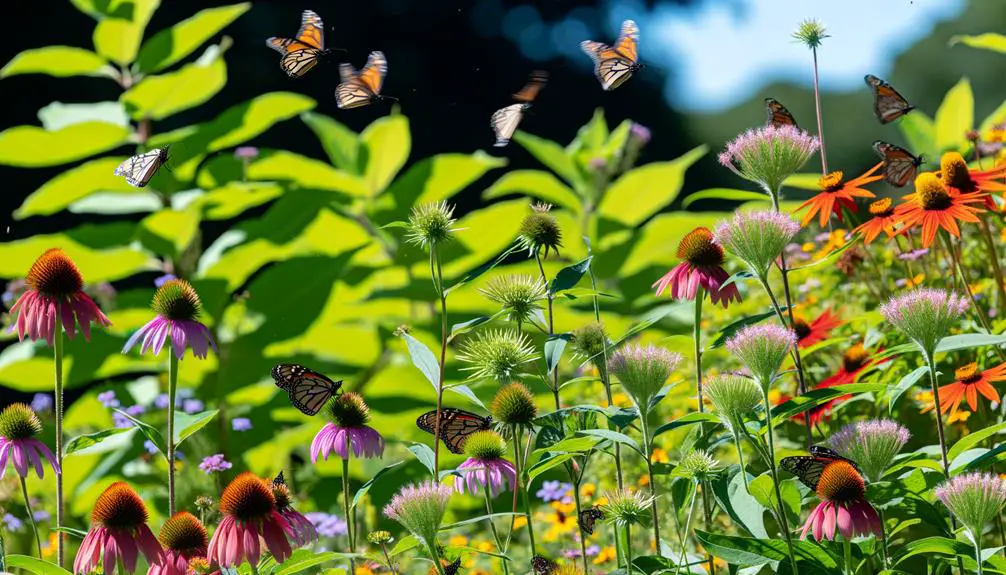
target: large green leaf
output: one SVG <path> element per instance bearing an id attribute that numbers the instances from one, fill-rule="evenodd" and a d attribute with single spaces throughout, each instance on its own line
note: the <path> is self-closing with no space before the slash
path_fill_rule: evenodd
<path id="1" fill-rule="evenodd" d="M 66 443 L 64 450 L 64 455 L 70 455 L 98 445 L 111 437 L 124 433 L 133 431 L 133 428 L 113 428 L 103 430 L 93 433 L 75 437 Z"/>
<path id="2" fill-rule="evenodd" d="M 211 422 L 218 414 L 218 410 L 209 410 L 198 413 L 190 414 L 176 411 L 174 419 L 174 441 L 177 446 Z"/>
<path id="3" fill-rule="evenodd" d="M 145 29 L 152 15 L 160 4 L 160 0 L 127 0 L 116 4 L 114 12 L 106 17 L 100 19 L 93 33 L 93 41 L 97 52 L 104 57 L 122 66 L 130 65 L 134 60 L 138 51 Z"/>
<path id="4" fill-rule="evenodd" d="M 357 134 L 342 124 L 328 116 L 313 112 L 308 112 L 300 115 L 302 120 L 316 135 L 333 164 L 339 169 L 360 176 L 362 172 L 359 164 L 360 144 Z"/>
<path id="5" fill-rule="evenodd" d="M 39 110 L 38 116 L 43 128 L 49 132 L 57 131 L 69 126 L 89 122 L 101 122 L 124 127 L 129 127 L 129 117 L 121 103 L 117 102 L 101 102 L 82 104 L 66 104 L 56 101 Z"/>
<path id="6" fill-rule="evenodd" d="M 735 522 L 739 524 L 753 536 L 759 538 L 767 538 L 767 533 L 764 526 L 764 508 L 747 490 L 742 473 L 748 473 L 742 469 L 729 478 L 725 473 L 719 475 L 710 482 L 714 493 L 721 506 Z"/>
<path id="7" fill-rule="evenodd" d="M 213 36 L 247 11 L 251 6 L 250 1 L 232 5 L 205 9 L 167 29 L 160 31 L 142 45 L 137 60 L 137 65 L 140 71 L 145 74 L 161 70 L 185 58 Z"/>
<path id="8" fill-rule="evenodd" d="M 493 199 L 511 194 L 518 194 L 528 196 L 560 207 L 573 213 L 578 213 L 580 209 L 580 199 L 570 188 L 551 173 L 540 170 L 513 170 L 504 174 L 488 189 L 482 195 L 483 199 Z"/>
<path id="9" fill-rule="evenodd" d="M 598 208 L 598 213 L 608 219 L 619 222 L 630 227 L 635 227 L 674 201 L 683 186 L 686 170 L 706 153 L 707 147 L 703 145 L 695 148 L 673 161 L 651 163 L 634 169 L 623 175 L 611 185 L 605 194 Z"/>
<path id="10" fill-rule="evenodd" d="M 759 539 L 715 534 L 695 529 L 695 536 L 702 544 L 704 548 L 714 556 L 734 565 L 759 565 L 767 562 L 788 560 L 789 555 L 786 540 L 781 536 L 770 539 Z M 793 541 L 794 551 L 798 560 L 817 564 L 829 568 L 838 568 L 835 559 L 820 545 L 801 540 Z"/>
<path id="11" fill-rule="evenodd" d="M 77 201 L 97 192 L 114 192 L 124 194 L 138 193 L 137 188 L 129 185 L 124 178 L 114 175 L 113 171 L 125 157 L 108 157 L 94 160 L 62 172 L 29 195 L 14 213 L 15 219 L 22 219 L 32 216 L 58 213 Z"/>
<path id="12" fill-rule="evenodd" d="M 948 91 L 935 116 L 935 136 L 937 148 L 941 152 L 948 150 L 960 150 L 967 142 L 967 133 L 974 128 L 974 97 L 970 83 L 967 78 L 962 78 L 957 84 Z"/>
<path id="13" fill-rule="evenodd" d="M 22 167 L 42 167 L 55 166 L 75 161 L 110 150 L 125 143 L 131 132 L 130 128 L 103 122 L 85 122 L 65 127 L 60 130 L 52 132 L 33 126 L 16 126 L 0 132 L 0 164 Z"/>
<path id="14" fill-rule="evenodd" d="M 937 146 L 936 130 L 933 120 L 919 110 L 914 110 L 897 121 L 898 127 L 908 144 L 909 149 L 917 155 L 922 155 L 932 158 L 938 158 L 941 150 Z"/>
<path id="15" fill-rule="evenodd" d="M 380 213 L 380 222 L 404 219 L 409 209 L 415 205 L 446 200 L 454 196 L 479 179 L 490 170 L 504 166 L 507 160 L 490 156 L 480 150 L 471 155 L 459 154 L 442 154 L 421 160 L 412 166 L 391 184 L 385 195 L 394 199 L 394 210 L 390 213 Z"/>
<path id="16" fill-rule="evenodd" d="M 557 174 L 576 189 L 583 184 L 582 178 L 574 162 L 560 145 L 555 142 L 521 131 L 516 131 L 513 139 L 523 147 L 540 162 Z"/>
<path id="17" fill-rule="evenodd" d="M 245 172 L 240 162 L 231 155 L 221 155 L 207 162 L 202 168 L 197 179 L 198 186 L 205 188 L 224 186 L 229 182 L 244 176 L 249 180 L 285 182 L 306 189 L 330 191 L 350 197 L 366 197 L 369 191 L 362 179 L 348 172 L 336 169 L 324 162 L 294 153 L 281 150 L 260 150 L 258 157 L 250 162 Z"/>
<path id="18" fill-rule="evenodd" d="M 59 246 L 76 264 L 87 282 L 113 281 L 125 278 L 142 270 L 155 270 L 151 257 L 140 251 L 124 245 L 106 249 L 95 249 L 87 246 L 73 237 L 71 233 L 44 235 L 40 234 L 25 239 L 0 243 L 0 277 L 9 279 L 23 277 L 37 258 L 48 249 Z M 100 236 L 106 227 L 94 227 L 91 232 Z"/>
<path id="19" fill-rule="evenodd" d="M 51 562 L 28 556 L 12 554 L 6 556 L 7 566 L 24 570 L 35 575 L 71 575 L 70 572 Z"/>
<path id="20" fill-rule="evenodd" d="M 986 33 L 977 35 L 960 35 L 951 37 L 949 44 L 951 46 L 960 43 L 973 48 L 988 50 L 1000 53 L 1006 54 L 1006 35 L 995 33 Z"/>
<path id="21" fill-rule="evenodd" d="M 220 45 L 210 46 L 196 62 L 185 66 L 177 71 L 156 76 L 146 77 L 122 95 L 121 99 L 134 119 L 144 119 L 161 120 L 204 103 L 218 93 L 227 82 L 227 71 L 223 55 L 230 42 L 226 41 Z"/>
<path id="22" fill-rule="evenodd" d="M 395 114 L 380 119 L 369 125 L 362 133 L 360 137 L 361 142 L 366 151 L 367 160 L 363 172 L 364 180 L 372 196 L 378 194 L 384 190 L 407 161 L 411 147 L 411 139 L 408 120 L 404 115 Z"/>
<path id="23" fill-rule="evenodd" d="M 772 199 L 766 194 L 761 192 L 724 188 L 712 188 L 699 191 L 688 195 L 682 202 L 682 207 L 687 208 L 694 203 L 701 200 L 707 200 L 711 199 L 729 201 L 751 201 L 768 202 Z"/>
<path id="24" fill-rule="evenodd" d="M 972 334 L 960 334 L 946 337 L 941 340 L 936 348 L 936 353 L 955 351 L 977 347 L 990 346 L 1001 346 L 1006 344 L 1006 335 L 996 335 L 977 333 Z"/>
<path id="25" fill-rule="evenodd" d="M 718 220 L 727 218 L 729 214 L 718 212 L 671 212 L 657 215 L 634 236 L 634 242 L 626 255 L 598 253 L 598 261 L 607 261 L 614 256 L 618 277 L 626 277 L 636 274 L 652 265 L 667 265 L 677 260 L 674 249 L 685 235 L 698 226 L 713 227 Z M 595 267 L 604 267 L 596 264 Z"/>
<path id="26" fill-rule="evenodd" d="M 138 229 L 138 236 L 142 243 L 153 252 L 174 257 L 179 256 L 194 240 L 199 229 L 199 213 L 192 209 L 180 210 L 164 209 L 148 216 L 140 222 Z"/>
<path id="27" fill-rule="evenodd" d="M 214 189 L 199 197 L 194 204 L 193 208 L 201 210 L 204 219 L 224 220 L 236 217 L 248 209 L 255 207 L 279 197 L 283 192 L 283 188 L 276 183 L 232 182 L 219 188 Z"/>
<path id="28" fill-rule="evenodd" d="M 21 51 L 0 70 L 0 78 L 23 74 L 44 74 L 57 77 L 65 77 L 82 75 L 87 76 L 112 76 L 114 71 L 103 58 L 93 52 L 80 48 L 68 46 L 49 46 L 41 48 Z"/>

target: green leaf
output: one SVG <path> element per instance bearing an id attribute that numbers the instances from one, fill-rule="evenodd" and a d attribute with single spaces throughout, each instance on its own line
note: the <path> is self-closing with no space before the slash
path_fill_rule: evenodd
<path id="1" fill-rule="evenodd" d="M 398 461 L 385 466 L 376 473 L 358 489 L 353 498 L 351 505 L 351 509 L 355 509 L 362 499 L 380 477 L 389 471 L 405 462 L 403 461 Z"/>
<path id="2" fill-rule="evenodd" d="M 889 393 L 889 413 L 893 414 L 895 402 L 910 388 L 928 373 L 928 367 L 924 365 L 917 368 L 902 378 L 899 382 Z"/>
<path id="3" fill-rule="evenodd" d="M 819 190 L 819 181 L 821 176 L 819 174 L 811 173 L 797 173 L 786 178 L 782 184 L 786 187 L 815 191 Z"/>
<path id="4" fill-rule="evenodd" d="M 181 60 L 193 52 L 201 45 L 251 8 L 251 2 L 245 2 L 240 4 L 204 9 L 191 17 L 157 33 L 141 47 L 137 60 L 137 66 L 142 73 L 147 74 L 164 69 Z"/>
<path id="5" fill-rule="evenodd" d="M 780 425 L 787 419 L 804 412 L 833 399 L 849 394 L 881 392 L 886 389 L 886 383 L 853 383 L 824 388 L 812 389 L 801 395 L 776 406 L 772 410 L 773 424 Z"/>
<path id="6" fill-rule="evenodd" d="M 789 555 L 785 538 L 759 539 L 714 534 L 696 529 L 694 534 L 706 551 L 728 563 L 739 565 L 759 565 L 769 561 L 775 562 L 788 560 Z M 831 569 L 837 569 L 838 565 L 835 560 L 822 546 L 808 541 L 794 540 L 793 545 L 796 558 L 800 561 L 804 561 Z"/>
<path id="7" fill-rule="evenodd" d="M 64 455 L 69 455 L 100 444 L 107 438 L 127 432 L 132 431 L 130 428 L 114 428 L 107 429 L 93 433 L 79 436 L 72 439 L 67 443 L 64 449 Z"/>
<path id="8" fill-rule="evenodd" d="M 22 569 L 35 575 L 71 575 L 70 572 L 53 563 L 32 557 L 22 555 L 12 554 L 6 556 L 7 567 Z"/>
<path id="9" fill-rule="evenodd" d="M 538 477 L 543 474 L 572 459 L 577 455 L 574 453 L 562 453 L 539 460 L 527 470 L 527 482 L 531 483 Z"/>
<path id="10" fill-rule="evenodd" d="M 954 150 L 960 150 L 967 142 L 966 134 L 974 127 L 974 98 L 970 83 L 967 78 L 962 78 L 957 84 L 948 91 L 935 116 L 935 128 L 936 144 L 939 151 Z"/>
<path id="11" fill-rule="evenodd" d="M 949 336 L 941 340 L 936 349 L 936 353 L 942 353 L 985 346 L 1000 346 L 1006 344 L 1006 335 L 994 335 L 979 333 L 972 334 L 962 334 Z"/>
<path id="12" fill-rule="evenodd" d="M 977 35 L 954 35 L 949 41 L 949 46 L 953 46 L 959 43 L 974 48 L 1006 54 L 1006 36 L 995 33 L 985 33 Z"/>
<path id="13" fill-rule="evenodd" d="M 257 183 L 231 182 L 225 186 L 211 190 L 198 198 L 189 208 L 199 211 L 204 219 L 215 220 L 227 220 L 240 215 L 247 210 L 261 205 L 281 196 L 284 191 L 283 187 L 274 183 Z"/>
<path id="14" fill-rule="evenodd" d="M 892 562 L 895 567 L 911 557 L 926 554 L 935 554 L 951 556 L 960 555 L 968 556 L 973 552 L 973 548 L 966 543 L 945 537 L 934 536 L 907 541 L 899 553 L 892 557 Z"/>
<path id="15" fill-rule="evenodd" d="M 411 139 L 408 120 L 404 115 L 396 114 L 384 117 L 372 123 L 361 133 L 360 140 L 366 151 L 366 164 L 363 170 L 363 177 L 372 197 L 384 191 L 407 161 L 411 147 Z"/>
<path id="16" fill-rule="evenodd" d="M 430 447 L 425 444 L 419 443 L 414 443 L 408 447 L 408 448 L 425 467 L 430 471 L 431 475 L 436 476 L 434 451 Z"/>
<path id="17" fill-rule="evenodd" d="M 544 354 L 546 362 L 547 373 L 551 373 L 558 365 L 567 343 L 573 339 L 573 335 L 568 333 L 549 336 L 544 345 Z"/>
<path id="18" fill-rule="evenodd" d="M 711 188 L 689 194 L 682 202 L 682 208 L 687 208 L 694 203 L 698 201 L 712 199 L 728 201 L 762 201 L 767 202 L 772 199 L 765 193 L 726 188 Z"/>
<path id="19" fill-rule="evenodd" d="M 775 311 L 770 311 L 745 317 L 731 323 L 722 329 L 709 347 L 713 349 L 721 347 L 725 345 L 726 341 L 742 328 L 759 323 L 776 315 Z"/>
<path id="20" fill-rule="evenodd" d="M 218 93 L 227 82 L 227 70 L 223 55 L 231 43 L 226 37 L 221 44 L 210 46 L 196 62 L 187 65 L 176 71 L 160 75 L 146 77 L 123 94 L 120 99 L 135 120 L 151 119 L 162 120 L 182 111 L 201 105 Z"/>
<path id="21" fill-rule="evenodd" d="M 451 531 L 464 526 L 479 523 L 490 519 L 519 516 L 524 515 L 524 512 L 513 513 L 515 512 L 497 512 L 490 514 L 484 514 L 453 523 L 443 525 L 439 527 L 439 531 Z"/>
<path id="22" fill-rule="evenodd" d="M 406 341 L 408 350 L 413 363 L 424 375 L 433 386 L 435 391 L 440 389 L 440 368 L 438 360 L 431 350 L 423 343 L 406 332 L 403 336 Z"/>
<path id="23" fill-rule="evenodd" d="M 489 410 L 473 391 L 467 386 L 463 384 L 450 384 L 445 388 L 448 390 L 464 397 L 484 411 L 489 411 Z"/>
<path id="24" fill-rule="evenodd" d="M 467 273 L 460 279 L 448 288 L 444 293 L 448 294 L 477 278 L 483 274 L 491 270 L 501 263 L 512 254 L 522 249 L 520 243 L 515 241 L 512 245 L 494 259 L 482 265 Z"/>
<path id="25" fill-rule="evenodd" d="M 75 202 L 98 192 L 114 192 L 124 194 L 134 194 L 138 189 L 129 185 L 124 178 L 112 174 L 124 158 L 111 157 L 97 159 L 62 172 L 29 195 L 14 213 L 14 217 L 19 220 L 32 216 L 54 214 L 66 209 Z"/>
<path id="26" fill-rule="evenodd" d="M 82 230 L 99 238 L 106 237 L 112 243 L 116 241 L 115 231 L 106 226 L 90 226 L 61 234 L 39 234 L 20 240 L 0 242 L 0 278 L 13 278 L 22 277 L 39 255 L 53 246 L 59 246 L 75 263 L 83 275 L 90 282 L 111 281 L 122 279 L 140 271 L 155 269 L 149 255 L 140 250 L 124 245 L 106 249 L 99 247 L 93 248 L 83 242 L 91 239 L 83 237 Z"/>
<path id="27" fill-rule="evenodd" d="M 633 231 L 633 240 L 631 248 L 627 256 L 622 256 L 622 250 L 609 250 L 618 254 L 617 261 L 610 264 L 616 271 L 611 277 L 627 278 L 645 271 L 651 266 L 670 267 L 678 262 L 674 251 L 667 246 L 677 246 L 685 235 L 700 225 L 713 230 L 716 223 L 727 216 L 722 212 L 673 212 L 659 214 L 637 230 Z M 604 262 L 612 257 L 602 250 L 597 256 L 594 269 L 605 269 Z"/>
<path id="28" fill-rule="evenodd" d="M 198 213 L 191 209 L 181 210 L 164 209 L 148 216 L 141 221 L 138 228 L 138 236 L 142 243 L 155 253 L 168 254 L 175 256 L 180 256 L 196 237 L 200 222 Z"/>
<path id="29" fill-rule="evenodd" d="M 60 130 L 66 127 L 91 121 L 107 123 L 129 128 L 129 117 L 121 103 L 117 102 L 100 102 L 84 104 L 66 104 L 56 101 L 39 110 L 38 115 L 44 129 L 51 132 Z"/>
<path id="30" fill-rule="evenodd" d="M 267 151 L 260 151 L 260 156 L 249 164 L 246 175 L 249 180 L 286 182 L 306 189 L 327 191 L 350 197 L 365 197 L 369 192 L 361 179 L 353 174 L 335 169 L 326 163 L 318 160 L 283 150 Z M 235 178 L 240 179 L 242 168 L 237 160 L 228 155 L 210 161 L 199 177 L 200 186 L 213 187 L 227 184 L 232 178 L 226 177 L 234 172 Z"/>
<path id="31" fill-rule="evenodd" d="M 0 165 L 8 165 L 20 167 L 44 167 L 55 166 L 83 159 L 90 156 L 108 151 L 125 143 L 130 135 L 131 130 L 126 127 L 103 122 L 85 122 L 65 127 L 60 130 L 51 132 L 34 126 L 16 126 L 0 132 Z"/>
<path id="32" fill-rule="evenodd" d="M 113 68 L 109 67 L 104 59 L 93 52 L 80 48 L 68 46 L 49 46 L 41 48 L 24 50 L 13 57 L 0 71 L 0 78 L 23 74 L 44 74 L 56 77 L 85 76 L 105 76 L 110 77 L 115 73 Z"/>
<path id="33" fill-rule="evenodd" d="M 130 0 L 118 3 L 115 14 L 100 19 L 93 33 L 93 42 L 97 52 L 102 56 L 121 66 L 126 66 L 132 63 L 136 56 L 146 27 L 155 10 L 160 5 L 160 0 Z"/>
<path id="34" fill-rule="evenodd" d="M 592 437 L 583 435 L 568 437 L 554 444 L 547 447 L 535 450 L 534 454 L 553 453 L 566 453 L 577 454 L 586 452 L 594 448 L 604 438 Z"/>
<path id="35" fill-rule="evenodd" d="M 573 288 L 590 268 L 592 256 L 588 257 L 578 262 L 565 267 L 558 272 L 549 287 L 549 293 L 553 296 L 564 290 Z"/>
<path id="36" fill-rule="evenodd" d="M 448 340 L 449 342 L 458 335 L 465 333 L 478 326 L 492 321 L 497 318 L 506 313 L 504 309 L 491 316 L 480 316 L 467 321 L 456 324 L 453 325 Z"/>
<path id="37" fill-rule="evenodd" d="M 751 496 L 765 509 L 777 509 L 778 503 L 775 494 L 774 484 L 770 473 L 766 472 L 750 481 L 749 488 Z"/>
<path id="38" fill-rule="evenodd" d="M 641 456 L 646 457 L 641 448 L 633 439 L 624 434 L 615 431 L 604 429 L 593 429 L 576 432 L 580 435 L 585 435 L 595 437 L 599 437 L 610 441 L 628 446 Z"/>
<path id="39" fill-rule="evenodd" d="M 764 507 L 747 491 L 742 474 L 747 472 L 742 469 L 728 478 L 725 474 L 721 474 L 712 480 L 713 491 L 720 505 L 736 523 L 740 525 L 753 536 L 759 538 L 768 538 L 764 525 Z"/>
<path id="40" fill-rule="evenodd" d="M 1006 422 L 1005 422 L 974 431 L 963 437 L 954 444 L 947 452 L 947 460 L 952 462 L 961 454 L 969 449 L 976 446 L 981 442 L 997 434 L 1006 429 Z"/>
<path id="41" fill-rule="evenodd" d="M 188 414 L 183 412 L 175 411 L 174 416 L 174 440 L 176 447 L 204 427 L 218 415 L 218 410 L 209 410 L 194 414 Z"/>
<path id="42" fill-rule="evenodd" d="M 708 148 L 703 145 L 693 149 L 682 156 L 670 162 L 655 162 L 634 169 L 624 174 L 608 188 L 598 207 L 598 212 L 602 217 L 619 222 L 629 227 L 637 226 L 673 202 L 683 186 L 686 170 L 707 153 Z"/>
<path id="43" fill-rule="evenodd" d="M 580 198 L 565 184 L 550 172 L 539 170 L 512 170 L 504 174 L 490 187 L 481 195 L 484 200 L 494 199 L 511 194 L 517 194 L 531 197 L 560 207 L 575 214 L 580 212 Z"/>
<path id="44" fill-rule="evenodd" d="M 293 575 L 328 562 L 346 558 L 348 554 L 333 552 L 319 552 L 311 550 L 303 549 L 296 551 L 285 561 L 277 568 L 273 575 Z"/>
<path id="45" fill-rule="evenodd" d="M 491 170 L 506 165 L 506 160 L 493 157 L 481 151 L 470 154 L 441 154 L 420 160 L 414 164 L 402 175 L 393 181 L 381 199 L 389 197 L 394 200 L 394 207 L 389 211 L 382 211 L 378 216 L 381 222 L 393 219 L 404 219 L 413 206 L 446 200 L 455 196 Z"/>
<path id="46" fill-rule="evenodd" d="M 794 272 L 811 268 L 818 266 L 824 263 L 832 263 L 844 252 L 857 244 L 859 237 L 857 237 L 850 241 L 846 241 L 840 248 L 833 250 L 826 256 L 818 259 L 810 263 L 790 268 L 789 271 Z"/>
<path id="47" fill-rule="evenodd" d="M 908 148 L 916 155 L 922 155 L 932 158 L 938 158 L 941 151 L 937 145 L 936 130 L 933 120 L 919 110 L 915 110 L 902 117 L 896 124 L 908 144 Z"/>
<path id="48" fill-rule="evenodd" d="M 161 454 L 166 456 L 167 452 L 167 445 L 163 437 L 157 429 L 150 425 L 119 409 L 113 409 L 115 411 L 135 425 L 145 437 L 151 441 Z"/>
<path id="49" fill-rule="evenodd" d="M 553 141 L 538 137 L 522 131 L 516 131 L 513 139 L 523 147 L 540 162 L 557 174 L 575 189 L 584 182 L 574 162 L 560 145 Z"/>
<path id="50" fill-rule="evenodd" d="M 300 116 L 302 121 L 314 132 L 333 164 L 339 169 L 355 175 L 363 175 L 359 164 L 360 146 L 357 134 L 347 127 L 328 116 L 313 112 L 306 112 Z"/>
<path id="51" fill-rule="evenodd" d="M 693 412 L 680 417 L 672 421 L 662 425 L 655 430 L 653 434 L 654 438 L 679 428 L 689 426 L 698 423 L 719 423 L 719 418 L 714 414 L 703 412 Z"/>

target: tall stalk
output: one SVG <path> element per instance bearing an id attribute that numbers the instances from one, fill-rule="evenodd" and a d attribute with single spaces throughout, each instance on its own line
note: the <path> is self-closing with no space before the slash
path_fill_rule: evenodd
<path id="1" fill-rule="evenodd" d="M 514 460 L 516 475 L 517 488 L 523 498 L 524 508 L 527 524 L 527 529 L 529 537 L 530 553 L 533 558 L 536 548 L 532 517 L 530 509 L 530 501 L 523 476 L 524 466 L 524 460 L 521 455 L 520 449 L 521 433 L 520 427 L 514 426 L 513 430 L 514 444 Z"/>
<path id="2" fill-rule="evenodd" d="M 784 506 L 775 462 L 774 433 L 770 403 L 767 391 L 767 386 L 763 386 L 763 399 L 765 408 L 768 446 L 768 465 L 772 480 L 778 505 L 777 511 L 779 522 L 787 544 L 793 574 L 797 575 L 798 571 L 792 539 Z"/>
<path id="3" fill-rule="evenodd" d="M 998 289 L 998 311 L 1003 312 L 1006 308 L 1006 280 L 1004 280 L 999 258 L 999 254 L 987 222 L 984 218 L 979 218 L 979 226 L 984 240 L 988 249 L 994 275 Z"/>
<path id="4" fill-rule="evenodd" d="M 63 466 L 63 421 L 64 409 L 63 386 L 63 328 L 57 320 L 54 338 L 55 400 L 56 435 L 55 439 L 56 455 L 59 470 L 56 474 L 56 492 L 57 504 L 56 515 L 57 537 L 57 564 L 62 567 L 64 560 L 64 534 L 62 530 L 64 519 Z"/>
<path id="5" fill-rule="evenodd" d="M 24 502 L 28 518 L 30 522 L 36 542 L 38 555 L 39 559 L 42 559 L 42 550 L 40 537 L 37 524 L 31 504 L 27 489 L 25 477 L 19 477 L 21 485 Z"/>
<path id="6" fill-rule="evenodd" d="M 977 534 L 972 534 L 972 538 L 974 542 L 975 550 L 975 556 L 977 567 L 977 575 L 983 575 L 983 562 L 981 550 L 981 533 Z"/>
<path id="7" fill-rule="evenodd" d="M 640 419 L 644 444 L 643 448 L 652 500 L 651 505 L 651 511 L 652 515 L 654 544 L 658 556 L 662 556 L 661 548 L 659 518 L 657 502 L 657 494 L 655 476 L 653 469 L 651 458 L 651 447 L 652 441 L 648 421 L 648 414 L 642 406 L 640 408 Z"/>
<path id="8" fill-rule="evenodd" d="M 549 283 L 543 268 L 541 257 L 539 252 L 535 250 L 535 258 L 540 272 L 541 278 L 547 289 L 547 304 L 548 334 L 550 338 L 554 335 L 553 295 L 549 287 Z M 555 410 L 561 409 L 558 379 L 558 364 L 556 364 L 552 370 L 551 377 L 552 381 L 551 386 L 554 398 Z"/>
<path id="9" fill-rule="evenodd" d="M 613 397 L 610 380 L 607 370 L 608 342 L 606 335 L 602 341 L 602 345 L 603 349 L 601 357 L 601 363 L 597 365 L 600 377 L 606 393 L 607 404 L 609 407 L 613 405 Z M 621 453 L 620 444 L 616 443 L 614 444 L 615 457 L 616 479 L 618 489 L 621 490 L 624 484 L 621 463 Z M 595 294 L 593 297 L 593 302 L 595 322 L 600 325 L 600 320 L 598 296 Z M 593 267 L 589 267 L 588 272 L 590 277 L 592 289 L 597 292 L 597 283 L 595 275 L 593 271 Z M 609 421 L 609 430 L 614 427 Z M 589 244 L 589 239 L 585 237 L 585 241 Z"/>
<path id="10" fill-rule="evenodd" d="M 169 509 L 169 516 L 174 516 L 176 507 L 175 484 L 175 461 L 176 455 L 175 451 L 174 430 L 175 400 L 176 402 L 178 367 L 178 359 L 173 350 L 168 348 L 168 396 L 167 419 L 167 442 Z"/>
<path id="11" fill-rule="evenodd" d="M 508 560 L 505 555 L 506 550 L 503 546 L 493 519 L 493 510 L 490 490 L 488 484 L 485 487 L 484 492 L 487 514 L 487 518 L 494 540 L 497 550 L 505 556 L 500 558 L 502 565 L 504 575 L 509 575 Z M 516 484 L 513 488 L 516 489 Z"/>
<path id="12" fill-rule="evenodd" d="M 355 546 L 356 532 L 355 515 L 352 509 L 350 497 L 349 460 L 351 453 L 351 441 L 349 433 L 345 434 L 345 449 L 346 455 L 342 461 L 342 475 L 344 506 L 344 511 L 347 524 L 347 536 L 349 540 L 349 545 L 350 553 L 355 554 Z M 355 562 L 353 558 L 350 558 L 350 573 L 355 572 Z"/>
<path id="13" fill-rule="evenodd" d="M 693 332 L 695 371 L 695 379 L 697 394 L 698 412 L 705 413 L 702 374 L 703 370 L 702 363 L 701 328 L 702 308 L 705 292 L 701 285 L 697 290 L 695 297 L 695 306 Z M 711 521 L 712 510 L 708 491 L 703 487 L 702 492 L 702 503 L 707 530 Z M 710 575 L 715 575 L 716 571 L 712 554 L 706 552 Z M 705 436 L 705 424 L 699 422 L 700 436 Z"/>
<path id="14" fill-rule="evenodd" d="M 443 283 L 442 268 L 439 256 L 438 245 L 430 244 L 430 264 L 431 278 L 441 303 L 441 346 L 439 364 L 439 375 L 437 387 L 437 399 L 434 432 L 434 482 L 438 484 L 440 480 L 439 469 L 440 434 L 442 415 L 447 342 L 448 336 L 446 295 Z"/>
<path id="15" fill-rule="evenodd" d="M 819 74 L 816 47 L 812 47 L 813 65 L 813 74 L 815 105 L 817 120 L 818 138 L 820 142 L 820 153 L 822 169 L 822 174 L 827 176 L 828 170 L 825 142 L 823 131 L 823 120 L 820 96 L 819 87 Z"/>
<path id="16" fill-rule="evenodd" d="M 686 558 L 686 549 L 688 534 L 691 528 L 691 524 L 693 517 L 697 498 L 698 486 L 697 482 L 695 482 L 695 490 L 692 495 L 686 520 L 684 532 L 681 538 L 681 551 L 675 568 L 674 575 L 678 575 L 682 564 Z"/>

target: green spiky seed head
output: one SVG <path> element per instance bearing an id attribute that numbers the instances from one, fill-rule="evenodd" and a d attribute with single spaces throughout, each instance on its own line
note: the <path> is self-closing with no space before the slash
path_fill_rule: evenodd
<path id="1" fill-rule="evenodd" d="M 407 226 L 406 242 L 426 249 L 450 240 L 454 231 L 452 227 L 455 222 L 453 218 L 453 206 L 449 206 L 446 202 L 425 204 L 415 207 L 410 214 Z"/>
<path id="2" fill-rule="evenodd" d="M 503 458 L 506 452 L 506 444 L 504 440 L 497 432 L 490 430 L 483 430 L 475 433 L 468 437 L 464 444 L 464 454 L 468 457 L 483 460 L 491 460 Z"/>
<path id="3" fill-rule="evenodd" d="M 355 428 L 365 426 L 369 421 L 369 408 L 360 395 L 354 392 L 347 392 L 338 396 L 331 400 L 328 406 L 328 411 L 332 422 L 339 427 L 346 428 Z"/>
<path id="4" fill-rule="evenodd" d="M 154 312 L 160 316 L 172 320 L 189 321 L 197 319 L 201 312 L 201 301 L 196 291 L 187 281 L 180 279 L 174 279 L 164 282 L 154 295 L 151 306 Z"/>
<path id="5" fill-rule="evenodd" d="M 497 393 L 491 405 L 491 412 L 496 420 L 508 425 L 519 425 L 523 426 L 530 425 L 537 416 L 537 408 L 535 404 L 533 395 L 526 386 L 518 382 L 514 382 L 502 387 Z"/>
<path id="6" fill-rule="evenodd" d="M 10 440 L 27 439 L 39 434 L 42 430 L 42 424 L 36 413 L 27 405 L 23 403 L 15 403 L 4 408 L 0 415 L 0 435 Z"/>

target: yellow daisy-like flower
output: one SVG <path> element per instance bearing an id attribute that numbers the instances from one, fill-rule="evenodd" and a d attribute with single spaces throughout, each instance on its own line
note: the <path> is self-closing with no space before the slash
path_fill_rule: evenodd
<path id="1" fill-rule="evenodd" d="M 616 552 L 614 546 L 610 546 L 606 547 L 603 547 L 595 557 L 592 564 L 599 565 L 610 562 L 616 559 Z"/>
<path id="2" fill-rule="evenodd" d="M 491 552 L 495 550 L 495 546 L 493 542 L 487 541 L 480 541 L 476 546 L 476 548 L 483 552 Z"/>
<path id="3" fill-rule="evenodd" d="M 581 485 L 580 491 L 582 498 L 590 499 L 596 494 L 597 490 L 597 485 L 589 482 Z"/>
<path id="4" fill-rule="evenodd" d="M 525 515 L 519 515 L 514 518 L 513 525 L 513 530 L 515 531 L 519 530 L 523 528 L 527 525 L 527 519 Z"/>
<path id="5" fill-rule="evenodd" d="M 652 449 L 651 458 L 651 462 L 656 463 L 669 463 L 670 461 L 669 457 L 666 451 L 660 447 L 656 447 Z"/>
<path id="6" fill-rule="evenodd" d="M 354 575 L 374 575 L 374 571 L 370 567 L 366 565 L 357 565 L 354 570 Z"/>
<path id="7" fill-rule="evenodd" d="M 918 391 L 913 398 L 918 403 L 922 404 L 922 407 L 919 412 L 923 414 L 935 409 L 935 403 L 932 391 Z"/>
<path id="8" fill-rule="evenodd" d="M 454 535 L 449 538 L 448 543 L 451 546 L 467 546 L 469 542 L 468 538 L 463 535 Z"/>
<path id="9" fill-rule="evenodd" d="M 947 424 L 959 423 L 957 422 L 963 423 L 967 421 L 972 414 L 972 412 L 962 410 L 958 410 L 957 412 L 951 414 L 947 419 Z"/>
<path id="10" fill-rule="evenodd" d="M 807 241 L 801 245 L 801 251 L 805 253 L 810 253 L 814 251 L 817 247 L 816 243 L 811 241 Z"/>
<path id="11" fill-rule="evenodd" d="M 768 397 L 770 405 L 777 405 L 782 397 L 782 393 L 777 389 L 773 389 L 769 391 Z"/>
<path id="12" fill-rule="evenodd" d="M 843 247 L 846 243 L 847 230 L 843 229 L 834 229 L 829 235 L 827 242 L 822 246 L 820 250 L 813 255 L 812 259 L 816 261 L 825 258 L 833 252 Z"/>

